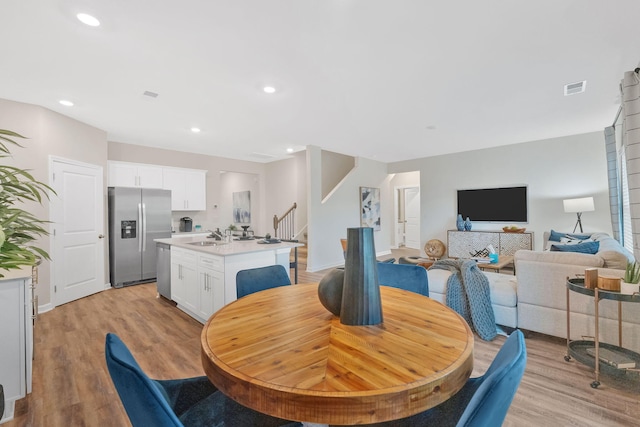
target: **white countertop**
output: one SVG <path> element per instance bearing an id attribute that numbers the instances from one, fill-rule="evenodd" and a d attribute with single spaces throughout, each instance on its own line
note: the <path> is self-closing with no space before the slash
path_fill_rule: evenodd
<path id="1" fill-rule="evenodd" d="M 30 277 L 32 276 L 32 266 L 23 266 L 16 269 L 12 269 L 8 270 L 0 269 L 0 273 L 5 276 L 1 278 L 0 277 L 0 281 L 9 280 L 20 279 Z"/>
<path id="2" fill-rule="evenodd" d="M 286 242 L 267 244 L 257 243 L 262 241 L 262 239 L 248 240 L 235 240 L 230 243 L 226 243 L 222 241 L 217 241 L 213 239 L 194 236 L 190 237 L 181 237 L 175 238 L 155 239 L 154 241 L 158 243 L 162 243 L 177 247 L 220 256 L 228 256 L 254 252 L 271 251 L 281 249 L 291 249 L 296 247 L 305 246 L 301 243 Z M 212 241 L 218 243 L 214 246 L 200 246 L 189 244 L 202 241 Z"/>

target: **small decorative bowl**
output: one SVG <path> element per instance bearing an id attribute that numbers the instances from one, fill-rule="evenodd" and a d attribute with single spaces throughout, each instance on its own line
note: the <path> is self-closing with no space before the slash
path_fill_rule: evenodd
<path id="1" fill-rule="evenodd" d="M 503 231 L 509 233 L 524 233 L 526 230 L 526 228 L 517 228 L 503 227 Z"/>

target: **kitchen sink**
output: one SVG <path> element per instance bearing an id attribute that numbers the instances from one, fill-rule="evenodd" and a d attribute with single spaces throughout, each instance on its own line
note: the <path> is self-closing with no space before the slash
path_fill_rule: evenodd
<path id="1" fill-rule="evenodd" d="M 223 244 L 225 243 L 213 241 L 200 241 L 198 242 L 194 242 L 188 243 L 188 244 L 196 246 L 214 246 Z"/>

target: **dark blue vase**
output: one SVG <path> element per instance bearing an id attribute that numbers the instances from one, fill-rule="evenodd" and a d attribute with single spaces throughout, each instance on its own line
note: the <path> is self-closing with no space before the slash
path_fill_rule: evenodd
<path id="1" fill-rule="evenodd" d="M 340 315 L 340 323 L 347 325 L 376 325 L 383 322 L 380 289 L 378 279 L 377 261 L 375 252 L 373 228 L 369 227 L 347 228 L 347 249 L 345 261 L 344 279 Z"/>
<path id="2" fill-rule="evenodd" d="M 469 217 L 468 216 L 464 222 L 464 230 L 466 231 L 470 231 L 472 228 L 472 223 Z"/>
<path id="3" fill-rule="evenodd" d="M 458 214 L 456 222 L 456 226 L 458 231 L 463 231 L 465 222 L 464 221 L 461 214 Z"/>

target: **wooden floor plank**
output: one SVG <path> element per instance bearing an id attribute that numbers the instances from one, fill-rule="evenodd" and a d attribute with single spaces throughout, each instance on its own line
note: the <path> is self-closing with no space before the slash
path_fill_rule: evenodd
<path id="1" fill-rule="evenodd" d="M 151 377 L 162 379 L 190 377 L 203 374 L 200 358 L 200 335 L 202 325 L 177 309 L 173 303 L 157 296 L 155 283 L 112 289 L 60 306 L 49 312 L 41 314 L 34 333 L 35 349 L 33 393 L 16 403 L 16 419 L 2 425 L 7 427 L 24 426 L 125 426 L 130 424 L 109 377 L 104 358 L 104 340 L 107 332 L 114 332 L 124 340 L 142 367 Z M 526 339 L 528 362 L 523 380 L 505 421 L 505 426 L 574 426 L 611 427 L 636 425 L 640 415 L 640 387 L 637 383 L 627 384 L 602 376 L 600 389 L 591 389 L 592 372 L 578 362 L 564 362 L 566 344 L 563 340 L 529 332 Z M 500 336 L 490 343 L 476 337 L 474 376 L 484 373 L 506 338 Z M 299 283 L 317 281 L 327 272 L 307 273 L 302 265 L 299 271 Z"/>

